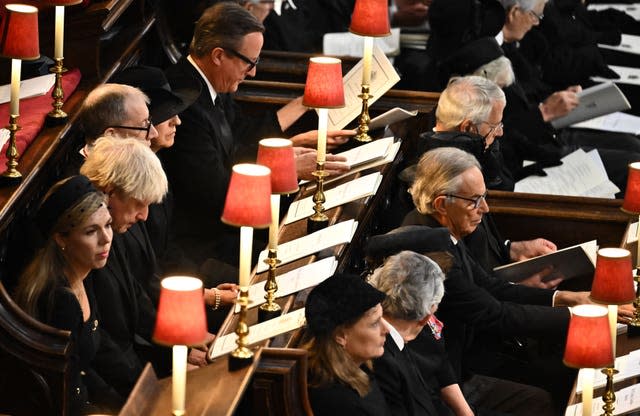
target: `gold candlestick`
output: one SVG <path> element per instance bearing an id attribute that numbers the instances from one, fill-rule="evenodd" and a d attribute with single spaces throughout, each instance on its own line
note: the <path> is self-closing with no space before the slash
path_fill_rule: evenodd
<path id="1" fill-rule="evenodd" d="M 268 277 L 264 287 L 266 293 L 264 297 L 267 302 L 259 306 L 258 317 L 259 322 L 263 322 L 272 319 L 281 315 L 281 308 L 275 301 L 276 297 L 275 292 L 279 289 L 276 280 L 276 271 L 277 267 L 281 262 L 277 258 L 277 250 L 269 249 L 267 258 L 263 261 L 269 265 Z"/>
<path id="2" fill-rule="evenodd" d="M 358 124 L 357 133 L 355 136 L 355 140 L 362 142 L 369 142 L 373 140 L 368 134 L 369 129 L 368 125 L 370 121 L 368 101 L 372 97 L 369 93 L 369 84 L 362 84 L 362 93 L 358 97 L 362 99 L 362 110 L 358 120 Z"/>
<path id="3" fill-rule="evenodd" d="M 0 182 L 6 185 L 14 185 L 19 183 L 22 179 L 22 174 L 17 169 L 18 164 L 17 159 L 19 155 L 16 144 L 16 134 L 20 127 L 18 123 L 19 116 L 11 114 L 9 124 L 7 127 L 10 133 L 9 142 L 6 152 L 7 162 L 6 161 L 7 170 L 1 175 Z"/>
<path id="4" fill-rule="evenodd" d="M 615 403 L 616 397 L 614 392 L 613 383 L 613 376 L 618 373 L 618 370 L 611 368 L 606 368 L 602 370 L 602 373 L 606 375 L 607 378 L 605 392 L 603 398 L 604 403 L 603 408 L 604 411 L 603 416 L 612 416 L 615 408 Z"/>
<path id="5" fill-rule="evenodd" d="M 52 104 L 53 110 L 47 114 L 47 123 L 50 125 L 58 125 L 66 123 L 68 116 L 62 109 L 64 96 L 64 92 L 62 88 L 62 74 L 68 71 L 63 66 L 63 58 L 56 58 L 54 66 L 50 68 L 50 72 L 55 73 L 55 86 L 52 92 L 52 96 L 53 100 Z"/>
<path id="6" fill-rule="evenodd" d="M 316 179 L 316 191 L 313 196 L 314 208 L 314 214 L 309 219 L 307 223 L 307 232 L 311 233 L 327 227 L 328 225 L 329 219 L 324 212 L 324 207 L 323 205 L 326 200 L 323 190 L 323 186 L 324 178 L 330 175 L 324 170 L 324 162 L 317 162 L 316 169 L 312 174 Z"/>
<path id="7" fill-rule="evenodd" d="M 235 332 L 238 337 L 236 341 L 237 347 L 230 355 L 229 360 L 229 370 L 232 371 L 245 367 L 253 362 L 253 353 L 247 346 L 247 339 L 249 332 L 249 328 L 246 322 L 246 313 L 249 301 L 247 289 L 241 290 L 240 295 L 238 301 L 237 301 L 241 308 L 239 314 L 239 320 Z"/>

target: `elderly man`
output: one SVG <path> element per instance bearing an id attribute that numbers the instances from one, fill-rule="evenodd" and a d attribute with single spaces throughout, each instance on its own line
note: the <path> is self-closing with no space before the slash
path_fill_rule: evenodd
<path id="1" fill-rule="evenodd" d="M 263 25 L 250 13 L 236 3 L 222 2 L 206 10 L 197 23 L 189 55 L 167 70 L 167 77 L 173 88 L 178 88 L 195 80 L 202 85 L 202 93 L 196 102 L 179 115 L 184 123 L 177 132 L 174 146 L 160 153 L 175 195 L 174 233 L 177 243 L 183 246 L 194 262 L 200 264 L 205 259 L 213 256 L 231 264 L 237 264 L 237 230 L 223 225 L 219 219 L 222 211 L 232 165 L 241 161 L 254 161 L 258 138 L 279 136 L 306 111 L 298 98 L 276 112 L 244 118 L 229 93 L 234 93 L 246 76 L 254 76 L 263 42 Z M 310 171 L 315 162 L 315 153 L 307 148 L 299 153 L 298 167 L 304 164 L 304 171 Z M 335 162 L 335 157 L 328 157 L 326 167 L 332 174 L 346 170 L 346 164 Z M 312 132 L 292 137 L 293 143 L 304 144 L 314 140 L 316 133 Z"/>
<path id="2" fill-rule="evenodd" d="M 473 413 L 461 390 L 444 348 L 444 342 L 441 338 L 442 324 L 434 315 L 444 294 L 443 273 L 438 264 L 429 257 L 410 251 L 403 251 L 386 259 L 383 266 L 375 270 L 369 279 L 372 285 L 387 295 L 383 303 L 383 316 L 389 329 L 386 342 L 384 355 L 374 361 L 374 369 L 388 403 L 398 414 L 419 415 L 429 414 L 429 396 L 432 395 L 434 405 L 438 410 L 437 414 L 444 414 L 444 403 L 457 415 L 469 415 Z M 540 389 L 504 380 L 477 376 L 476 382 L 493 385 L 493 389 L 485 391 L 496 404 L 490 409 L 521 415 L 550 415 L 551 403 L 549 394 Z M 428 229 L 421 232 L 428 234 L 437 233 L 438 229 Z M 486 399 L 476 398 L 477 403 L 487 404 Z M 429 256 L 438 256 L 437 252 Z M 443 253 L 439 253 L 441 262 Z"/>

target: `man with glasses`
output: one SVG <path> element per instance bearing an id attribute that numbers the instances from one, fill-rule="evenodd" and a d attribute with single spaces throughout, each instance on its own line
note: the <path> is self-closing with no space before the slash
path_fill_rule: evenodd
<path id="1" fill-rule="evenodd" d="M 237 265 L 238 247 L 237 228 L 225 226 L 220 219 L 232 166 L 240 162 L 255 161 L 258 139 L 269 137 L 283 137 L 284 133 L 307 109 L 303 106 L 301 96 L 277 111 L 244 116 L 231 96 L 245 78 L 255 76 L 263 41 L 264 26 L 246 9 L 234 2 L 222 2 L 208 8 L 197 22 L 190 48 L 189 55 L 167 70 L 166 75 L 173 89 L 198 83 L 202 92 L 198 100 L 179 115 L 183 123 L 176 133 L 174 147 L 159 152 L 174 192 L 175 208 L 172 226 L 176 241 L 197 265 L 212 257 L 233 265 Z M 315 166 L 315 152 L 310 149 L 300 150 L 297 162 L 299 175 L 306 176 Z M 325 167 L 332 174 L 347 171 L 348 167 L 336 156 L 328 155 Z M 294 145 L 309 144 L 317 140 L 317 133 L 309 132 L 292 138 Z M 329 140 L 329 146 L 343 143 L 342 137 L 337 140 L 335 132 Z M 264 246 L 257 240 L 254 246 L 258 250 Z M 336 135 L 343 135 L 351 131 L 339 131 Z"/>

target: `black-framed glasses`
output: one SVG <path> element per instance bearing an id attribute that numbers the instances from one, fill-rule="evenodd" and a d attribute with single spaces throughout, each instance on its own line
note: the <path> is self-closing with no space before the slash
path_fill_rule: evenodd
<path id="1" fill-rule="evenodd" d="M 152 119 L 148 118 L 148 119 L 144 121 L 145 125 L 144 127 L 136 127 L 130 126 L 116 125 L 110 126 L 108 127 L 115 128 L 132 130 L 141 131 L 146 131 L 145 140 L 149 139 L 148 138 L 150 133 L 151 128 L 153 125 Z"/>
<path id="2" fill-rule="evenodd" d="M 451 198 L 456 198 L 471 202 L 473 203 L 472 206 L 473 209 L 478 209 L 482 201 L 486 201 L 486 198 L 489 192 L 485 192 L 484 194 L 474 198 L 466 197 L 458 195 L 452 194 L 447 194 L 444 196 Z"/>
<path id="3" fill-rule="evenodd" d="M 253 60 L 241 53 L 233 49 L 229 48 L 224 48 L 225 51 L 230 53 L 236 57 L 240 59 L 249 65 L 249 67 L 245 70 L 249 73 L 252 69 L 256 67 L 259 62 L 260 58 L 261 57 L 258 57 L 254 60 Z"/>
<path id="4" fill-rule="evenodd" d="M 528 13 L 529 13 L 540 22 L 543 20 L 544 16 L 544 13 L 538 14 L 534 11 L 533 10 L 529 10 Z"/>

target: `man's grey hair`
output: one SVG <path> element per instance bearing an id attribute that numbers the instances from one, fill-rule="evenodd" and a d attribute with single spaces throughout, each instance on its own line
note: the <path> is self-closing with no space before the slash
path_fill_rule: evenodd
<path id="1" fill-rule="evenodd" d="M 438 265 L 428 257 L 411 251 L 403 251 L 386 259 L 383 266 L 375 270 L 369 280 L 372 285 L 387 295 L 382 304 L 384 314 L 397 319 L 408 321 L 419 321 L 431 314 L 432 307 L 439 304 L 444 294 L 444 274 Z"/>
<path id="2" fill-rule="evenodd" d="M 442 125 L 445 130 L 456 130 L 465 120 L 469 120 L 476 125 L 487 121 L 493 106 L 496 102 L 507 102 L 504 93 L 496 83 L 480 76 L 467 76 L 463 77 L 455 77 L 451 79 L 447 87 L 440 96 L 436 110 L 436 120 Z"/>
<path id="3" fill-rule="evenodd" d="M 213 49 L 218 48 L 239 50 L 242 43 L 244 36 L 255 32 L 264 33 L 264 26 L 251 13 L 237 3 L 227 1 L 216 4 L 206 9 L 196 24 L 193 37 L 190 46 L 190 54 L 200 58 L 210 54 Z"/>
<path id="4" fill-rule="evenodd" d="M 509 86 L 515 82 L 515 76 L 511 62 L 508 57 L 502 56 L 483 65 L 474 71 L 471 75 L 481 76 L 497 84 L 501 89 Z"/>
<path id="5" fill-rule="evenodd" d="M 134 198 L 146 204 L 161 202 L 168 190 L 168 185 L 166 175 L 158 158 L 146 143 L 134 138 L 116 138 L 109 136 L 105 136 L 98 139 L 81 168 L 80 173 L 86 176 L 98 188 L 104 191 L 108 188 L 113 188 L 127 198 Z"/>
<path id="6" fill-rule="evenodd" d="M 473 155 L 457 148 L 449 147 L 443 147 L 428 151 L 423 155 L 417 165 L 414 181 L 409 191 L 418 212 L 425 215 L 435 213 L 433 202 L 438 196 L 456 193 L 462 184 L 461 174 L 474 167 L 481 169 L 479 162 Z"/>
<path id="7" fill-rule="evenodd" d="M 98 86 L 91 91 L 84 100 L 79 112 L 78 119 L 80 127 L 84 134 L 86 143 L 90 145 L 99 137 L 102 136 L 107 128 L 117 125 L 124 125 L 128 122 L 129 114 L 127 110 L 127 104 L 133 97 L 139 97 L 148 105 L 150 102 L 149 98 L 140 89 L 128 85 L 112 83 L 106 83 Z"/>
<path id="8" fill-rule="evenodd" d="M 520 7 L 521 10 L 528 11 L 533 10 L 537 4 L 544 0 L 499 0 L 499 1 L 507 12 L 516 5 Z"/>

